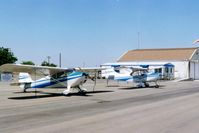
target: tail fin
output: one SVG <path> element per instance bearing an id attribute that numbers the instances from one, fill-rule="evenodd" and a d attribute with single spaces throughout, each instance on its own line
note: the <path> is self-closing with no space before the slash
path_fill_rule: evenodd
<path id="1" fill-rule="evenodd" d="M 19 83 L 29 83 L 33 82 L 33 81 L 29 74 L 27 73 L 19 73 Z"/>

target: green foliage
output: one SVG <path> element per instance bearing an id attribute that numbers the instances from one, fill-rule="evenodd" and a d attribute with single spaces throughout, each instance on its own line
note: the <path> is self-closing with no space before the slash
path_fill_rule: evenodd
<path id="1" fill-rule="evenodd" d="M 52 67 L 56 67 L 58 66 L 52 63 L 48 63 L 47 61 L 43 61 L 41 65 L 42 66 L 48 66 Z"/>
<path id="2" fill-rule="evenodd" d="M 14 63 L 18 60 L 17 57 L 14 56 L 14 55 L 9 48 L 0 47 L 0 66 L 7 63 Z"/>
<path id="3" fill-rule="evenodd" d="M 36 64 L 31 61 L 24 61 L 20 64 L 29 65 L 34 65 Z"/>

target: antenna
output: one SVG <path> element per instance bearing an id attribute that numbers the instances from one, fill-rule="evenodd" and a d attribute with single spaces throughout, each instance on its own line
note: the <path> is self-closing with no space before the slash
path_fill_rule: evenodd
<path id="1" fill-rule="evenodd" d="M 140 32 L 139 31 L 137 32 L 138 38 L 138 49 L 140 49 Z"/>

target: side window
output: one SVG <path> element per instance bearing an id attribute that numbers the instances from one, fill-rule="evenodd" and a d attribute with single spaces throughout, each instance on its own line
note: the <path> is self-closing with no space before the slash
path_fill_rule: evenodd
<path id="1" fill-rule="evenodd" d="M 64 72 L 61 72 L 57 73 L 51 76 L 53 78 L 51 79 L 56 79 L 60 77 L 62 75 L 63 75 Z"/>
<path id="2" fill-rule="evenodd" d="M 60 78 L 68 76 L 72 73 L 73 73 L 72 69 L 71 71 L 67 70 L 67 71 L 60 72 L 55 74 L 51 76 L 53 80 L 54 79 Z"/>
<path id="3" fill-rule="evenodd" d="M 69 76 L 72 72 L 73 74 L 73 71 L 67 71 L 66 73 L 65 71 L 65 76 Z"/>
<path id="4" fill-rule="evenodd" d="M 72 73 L 74 72 L 72 71 L 67 71 L 63 72 L 60 76 L 60 77 L 64 77 L 68 76 Z"/>

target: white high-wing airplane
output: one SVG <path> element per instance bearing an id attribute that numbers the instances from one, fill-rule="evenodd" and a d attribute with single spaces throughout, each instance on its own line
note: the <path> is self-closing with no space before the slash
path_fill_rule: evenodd
<path id="1" fill-rule="evenodd" d="M 133 82 L 138 84 L 137 87 L 149 87 L 149 82 L 153 82 L 155 83 L 155 87 L 158 88 L 160 86 L 157 83 L 158 79 L 160 78 L 160 74 L 158 73 L 152 72 L 148 72 L 148 65 L 139 67 L 131 67 L 116 65 L 117 66 L 112 66 L 112 67 L 108 69 L 102 70 L 102 77 L 106 77 L 104 78 L 111 80 L 124 81 L 129 82 Z"/>
<path id="2" fill-rule="evenodd" d="M 71 88 L 76 88 L 78 89 L 80 93 L 86 93 L 86 89 L 81 86 L 86 82 L 88 77 L 89 77 L 89 72 L 96 73 L 102 70 L 102 68 L 70 68 L 72 69 L 66 68 L 51 67 L 41 66 L 24 65 L 18 64 L 5 64 L 1 66 L 0 67 L 0 71 L 3 72 L 10 72 L 19 73 L 19 82 L 10 84 L 13 85 L 18 85 L 26 92 L 27 89 L 32 88 L 51 88 L 64 87 L 66 88 L 63 92 L 64 95 L 68 95 L 71 91 Z M 42 78 L 34 81 L 29 74 L 31 74 L 33 78 L 35 76 L 40 76 L 46 76 Z"/>

